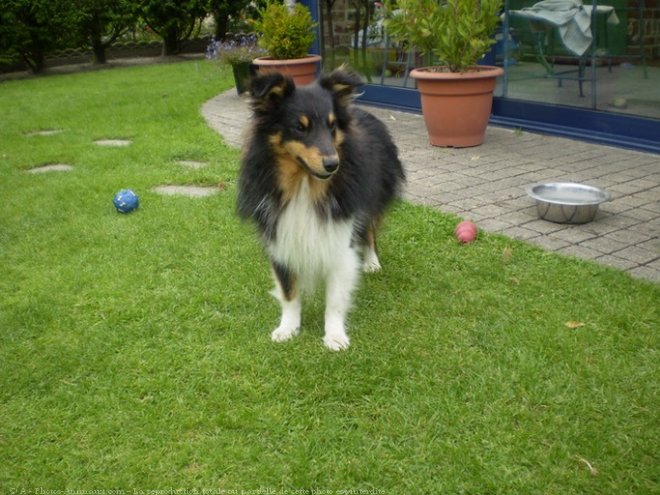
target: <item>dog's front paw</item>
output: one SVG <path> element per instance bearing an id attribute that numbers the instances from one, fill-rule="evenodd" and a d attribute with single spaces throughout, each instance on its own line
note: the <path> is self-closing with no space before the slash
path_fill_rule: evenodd
<path id="1" fill-rule="evenodd" d="M 281 325 L 281 326 L 274 330 L 271 334 L 272 341 L 277 342 L 284 342 L 298 335 L 299 331 L 299 327 L 290 327 Z"/>
<path id="2" fill-rule="evenodd" d="M 362 268 L 363 272 L 368 273 L 372 273 L 377 272 L 381 270 L 381 265 L 378 257 L 375 251 L 369 250 L 366 255 L 363 261 Z"/>
<path id="3" fill-rule="evenodd" d="M 374 273 L 380 271 L 382 267 L 381 266 L 378 259 L 373 260 L 366 260 L 363 264 L 363 272 L 368 273 Z"/>
<path id="4" fill-rule="evenodd" d="M 350 341 L 348 337 L 345 333 L 336 333 L 331 334 L 326 334 L 323 340 L 324 344 L 329 350 L 333 351 L 337 351 L 346 350 L 350 345 Z"/>

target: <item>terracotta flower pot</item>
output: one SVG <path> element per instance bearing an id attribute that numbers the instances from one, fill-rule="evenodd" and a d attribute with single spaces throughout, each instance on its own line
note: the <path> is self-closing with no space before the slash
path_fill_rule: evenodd
<path id="1" fill-rule="evenodd" d="M 430 144 L 435 146 L 454 147 L 468 147 L 482 144 L 491 111 L 493 95 L 497 77 L 503 75 L 503 69 L 493 66 L 476 66 L 473 70 L 463 73 L 443 72 L 441 67 L 428 67 L 411 70 L 411 77 L 415 78 L 421 97 L 422 111 L 429 136 Z"/>
<path id="2" fill-rule="evenodd" d="M 279 72 L 285 75 L 292 77 L 296 85 L 305 85 L 311 83 L 316 79 L 321 58 L 319 55 L 309 55 L 306 57 L 296 59 L 278 60 L 267 57 L 260 57 L 254 60 L 253 64 L 257 66 L 259 74 L 264 74 L 270 72 Z"/>

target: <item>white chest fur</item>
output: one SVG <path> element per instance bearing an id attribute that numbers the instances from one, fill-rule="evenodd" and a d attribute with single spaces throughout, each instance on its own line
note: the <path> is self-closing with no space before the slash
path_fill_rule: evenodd
<path id="1" fill-rule="evenodd" d="M 310 198 L 309 184 L 305 179 L 299 190 L 286 207 L 278 220 L 275 239 L 268 247 L 269 254 L 279 263 L 286 266 L 297 275 L 298 281 L 304 290 L 320 278 L 325 279 L 330 272 L 340 267 L 347 258 L 354 258 L 356 254 L 351 246 L 354 222 L 353 220 L 336 221 L 329 218 L 321 218 Z"/>

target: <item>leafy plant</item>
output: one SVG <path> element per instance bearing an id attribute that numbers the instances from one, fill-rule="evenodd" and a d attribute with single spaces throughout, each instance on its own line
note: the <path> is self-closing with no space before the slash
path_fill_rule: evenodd
<path id="1" fill-rule="evenodd" d="M 493 36 L 499 21 L 499 12 L 502 6 L 502 0 L 398 0 L 394 3 L 390 0 L 386 4 L 388 31 L 395 40 L 407 43 L 417 48 L 426 58 L 428 65 L 432 65 L 434 57 L 447 66 L 450 72 L 464 72 L 471 69 L 495 41 Z"/>
<path id="2" fill-rule="evenodd" d="M 200 27 L 207 13 L 207 6 L 204 0 L 144 0 L 140 5 L 140 14 L 146 25 L 163 39 L 163 55 L 172 55 L 180 52 L 182 42 L 190 38 L 196 29 Z"/>
<path id="3" fill-rule="evenodd" d="M 251 3 L 250 0 L 209 0 L 208 5 L 209 12 L 213 16 L 215 27 L 215 39 L 224 40 L 231 28 L 231 25 L 235 23 L 236 19 L 241 19 L 246 8 Z"/>
<path id="4" fill-rule="evenodd" d="M 255 23 L 255 28 L 261 34 L 259 45 L 267 51 L 272 58 L 279 60 L 301 58 L 307 54 L 315 38 L 315 34 L 313 30 L 317 25 L 314 21 L 308 8 L 297 2 L 291 12 L 286 5 L 273 2 L 269 2 L 265 8 L 260 11 L 261 16 Z"/>
<path id="5" fill-rule="evenodd" d="M 35 74 L 44 70 L 46 55 L 56 49 L 69 47 L 76 44 L 76 32 L 80 14 L 72 3 L 65 0 L 7 0 L 2 2 L 0 10 L 0 61 L 10 62 L 21 59 Z"/>
<path id="6" fill-rule="evenodd" d="M 106 49 L 110 46 L 135 25 L 138 5 L 133 0 L 78 0 L 77 7 L 79 14 L 79 30 L 82 43 L 90 46 L 94 53 L 94 59 L 96 63 L 106 63 Z"/>

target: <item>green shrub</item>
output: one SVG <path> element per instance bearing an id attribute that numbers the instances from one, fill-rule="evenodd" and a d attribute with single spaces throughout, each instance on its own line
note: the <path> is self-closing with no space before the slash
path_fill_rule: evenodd
<path id="1" fill-rule="evenodd" d="M 470 69 L 488 50 L 494 42 L 494 34 L 499 21 L 499 14 L 502 4 L 501 0 L 398 0 L 386 2 L 388 14 L 387 29 L 395 40 L 409 43 L 426 56 L 427 62 L 430 66 L 434 56 L 452 72 L 463 72 Z"/>
<path id="2" fill-rule="evenodd" d="M 316 25 L 308 8 L 300 4 L 296 4 L 292 12 L 284 5 L 271 2 L 261 12 L 261 18 L 255 22 L 255 28 L 261 34 L 259 45 L 266 50 L 273 59 L 288 59 L 301 58 L 307 55 L 315 38 L 314 29 Z"/>
<path id="3" fill-rule="evenodd" d="M 56 49 L 68 48 L 76 43 L 78 17 L 79 13 L 73 3 L 66 0 L 3 0 L 0 10 L 0 62 L 11 63 L 21 59 L 34 73 L 44 71 L 46 55 Z"/>

